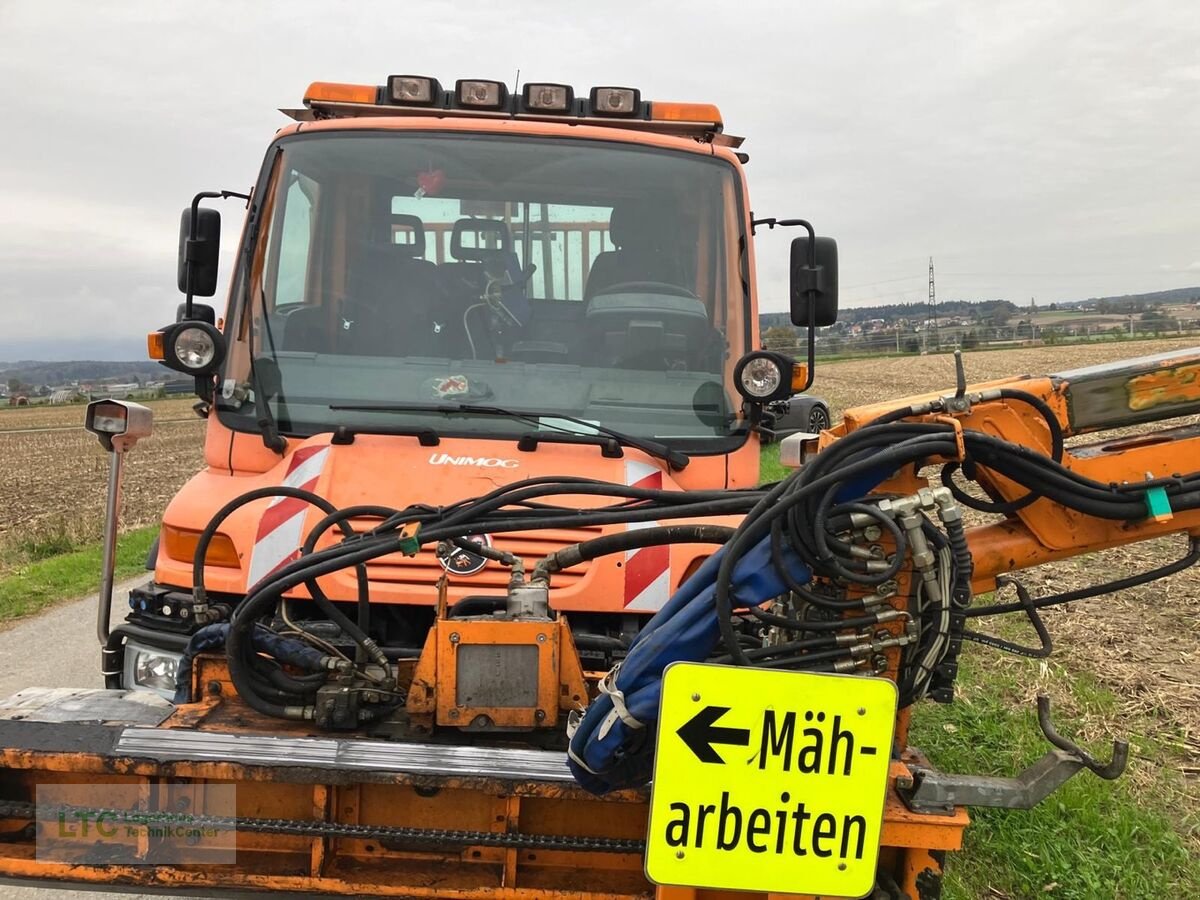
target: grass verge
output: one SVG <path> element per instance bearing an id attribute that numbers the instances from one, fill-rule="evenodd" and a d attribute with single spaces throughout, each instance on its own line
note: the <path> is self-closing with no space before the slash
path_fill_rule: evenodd
<path id="1" fill-rule="evenodd" d="M 1200 896 L 1200 863 L 1181 834 L 1198 824 L 1187 820 L 1193 814 L 1172 801 L 1188 788 L 1169 762 L 1169 751 L 1133 734 L 1130 770 L 1116 782 L 1106 782 L 1082 771 L 1035 809 L 1026 811 L 975 809 L 962 852 L 948 856 L 945 900 L 965 900 L 1044 897 L 1059 900 L 1140 900 Z M 1037 660 L 1000 661 L 981 648 L 969 647 L 962 659 L 958 700 L 950 707 L 924 703 L 915 709 L 911 740 L 942 770 L 978 774 L 1013 775 L 1033 762 L 1049 748 L 1036 723 L 1036 713 L 1028 698 L 1030 684 L 1046 680 L 1047 670 Z M 1072 721 L 1110 719 L 1119 698 L 1085 674 L 1073 674 L 1052 666 L 1061 729 L 1069 735 Z M 1112 749 L 1098 744 L 1089 748 L 1101 759 L 1107 759 Z"/>
<path id="2" fill-rule="evenodd" d="M 778 442 L 762 448 L 760 460 L 760 483 L 764 484 L 779 481 L 791 474 L 793 470 L 787 468 L 780 464 L 779 459 L 780 451 Z"/>
<path id="3" fill-rule="evenodd" d="M 99 587 L 102 552 L 101 542 L 93 542 L 66 553 L 31 560 L 14 568 L 0 578 L 0 622 L 32 614 L 61 600 L 84 596 Z M 131 577 L 144 569 L 145 558 L 158 531 L 157 525 L 134 530 L 120 536 L 118 541 L 115 574 L 117 579 Z"/>

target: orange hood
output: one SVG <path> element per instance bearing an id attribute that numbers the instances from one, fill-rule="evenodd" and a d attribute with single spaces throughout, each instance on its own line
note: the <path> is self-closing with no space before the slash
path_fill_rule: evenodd
<path id="1" fill-rule="evenodd" d="M 226 502 L 254 488 L 284 484 L 315 492 L 338 508 L 361 505 L 381 505 L 399 509 L 415 504 L 443 506 L 525 479 L 574 475 L 618 483 L 677 490 L 682 488 L 660 461 L 628 448 L 623 458 L 604 458 L 599 446 L 546 443 L 531 451 L 519 451 L 513 441 L 444 439 L 435 447 L 421 447 L 413 438 L 360 434 L 349 444 L 334 444 L 326 433 L 292 445 L 274 467 L 261 474 L 238 476 L 210 468 L 198 474 L 174 497 L 164 516 L 164 527 L 199 532 Z M 623 559 L 614 557 L 564 572 L 554 578 L 552 602 L 559 609 L 655 611 L 694 559 L 712 548 L 682 546 L 647 549 Z M 301 499 L 265 499 L 249 503 L 229 516 L 218 530 L 231 540 L 240 566 L 209 566 L 206 571 L 207 590 L 238 594 L 292 557 L 323 513 Z M 436 584 L 445 571 L 428 545 L 414 558 L 393 554 L 368 563 L 372 602 L 430 605 L 436 601 Z M 560 547 L 601 535 L 601 527 L 586 527 L 497 535 L 494 545 L 524 557 L 528 565 Z M 473 574 L 450 573 L 450 600 L 477 593 L 503 593 L 509 571 L 493 562 Z M 156 581 L 183 587 L 191 585 L 190 560 L 172 559 L 163 543 L 157 560 Z M 700 458 L 684 472 L 686 482 L 701 477 L 709 488 L 723 486 L 723 458 Z M 321 578 L 321 586 L 333 599 L 352 600 L 355 595 L 353 572 L 345 571 Z M 601 505 L 603 497 L 558 500 L 568 505 Z M 359 529 L 371 528 L 372 519 L 354 522 Z M 327 534 L 319 547 L 339 538 Z"/>

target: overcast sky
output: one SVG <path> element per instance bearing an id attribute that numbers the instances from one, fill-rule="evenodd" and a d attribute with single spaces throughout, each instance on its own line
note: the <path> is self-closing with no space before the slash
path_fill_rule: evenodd
<path id="1" fill-rule="evenodd" d="M 840 243 L 843 306 L 923 300 L 929 255 L 935 257 L 939 299 L 1067 300 L 1200 284 L 1200 8 L 1196 0 L 1036 2 L 752 2 L 525 2 L 256 2 L 210 3 L 0 0 L 0 81 L 4 86 L 0 149 L 0 358 L 136 358 L 144 355 L 144 334 L 173 318 L 178 212 L 197 190 L 250 186 L 268 140 L 312 79 L 381 83 L 388 73 L 430 73 L 448 83 L 461 76 L 535 80 L 639 86 L 646 98 L 711 101 L 722 107 L 728 132 L 747 136 L 752 207 L 758 215 L 805 216 Z M 788 234 L 758 241 L 762 309 L 784 309 Z M 228 245 L 243 213 L 234 202 L 224 206 Z"/>

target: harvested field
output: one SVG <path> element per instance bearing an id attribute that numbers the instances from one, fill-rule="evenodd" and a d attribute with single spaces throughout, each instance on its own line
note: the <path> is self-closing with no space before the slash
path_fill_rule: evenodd
<path id="1" fill-rule="evenodd" d="M 0 485 L 0 560 L 16 546 L 34 543 L 55 536 L 77 542 L 94 540 L 101 534 L 109 458 L 96 439 L 82 429 L 84 406 L 72 406 L 7 409 L 0 411 L 0 453 L 8 462 L 8 470 Z M 155 432 L 127 457 L 122 525 L 128 529 L 157 521 L 170 497 L 202 464 L 202 439 L 204 423 L 191 411 L 192 399 L 174 399 L 148 402 L 155 415 Z"/>
<path id="2" fill-rule="evenodd" d="M 955 382 L 953 357 L 948 354 L 917 357 L 877 358 L 823 363 L 818 360 L 813 392 L 826 398 L 832 406 L 835 421 L 844 408 L 920 393 L 952 388 Z M 1124 358 L 1155 354 L 1195 346 L 1196 338 L 1067 345 L 963 353 L 968 382 L 977 383 L 1019 374 L 1047 374 Z"/>

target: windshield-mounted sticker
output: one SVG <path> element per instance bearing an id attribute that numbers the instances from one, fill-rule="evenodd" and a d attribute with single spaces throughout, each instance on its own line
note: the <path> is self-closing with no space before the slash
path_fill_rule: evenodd
<path id="1" fill-rule="evenodd" d="M 441 398 L 465 395 L 469 393 L 470 386 L 467 378 L 462 375 L 455 375 L 434 380 L 433 391 Z"/>

